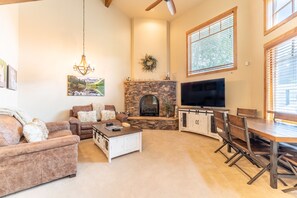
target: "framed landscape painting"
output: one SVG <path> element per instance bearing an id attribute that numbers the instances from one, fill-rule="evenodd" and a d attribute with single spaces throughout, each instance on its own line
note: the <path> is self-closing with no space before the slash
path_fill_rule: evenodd
<path id="1" fill-rule="evenodd" d="M 105 92 L 105 83 L 104 79 L 100 78 L 90 77 L 80 77 L 69 75 L 68 76 L 67 95 L 70 96 L 104 96 Z"/>
<path id="2" fill-rule="evenodd" d="M 12 67 L 8 65 L 7 70 L 7 88 L 13 90 L 17 90 L 17 71 Z"/>
<path id="3" fill-rule="evenodd" d="M 0 60 L 0 86 L 1 88 L 5 88 L 6 86 L 6 75 L 7 65 L 1 58 Z"/>

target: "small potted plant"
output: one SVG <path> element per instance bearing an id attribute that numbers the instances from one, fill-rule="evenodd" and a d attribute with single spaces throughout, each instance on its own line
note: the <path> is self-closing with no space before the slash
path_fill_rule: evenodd
<path id="1" fill-rule="evenodd" d="M 170 118 L 170 115 L 173 109 L 173 103 L 172 105 L 171 101 L 167 100 L 165 100 L 164 103 L 166 114 L 167 119 L 169 116 Z"/>

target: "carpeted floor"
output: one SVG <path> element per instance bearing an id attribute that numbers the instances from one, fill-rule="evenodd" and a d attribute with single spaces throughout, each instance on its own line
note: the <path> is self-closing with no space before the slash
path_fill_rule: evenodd
<path id="1" fill-rule="evenodd" d="M 285 188 L 280 184 L 280 189 L 276 190 L 269 187 L 269 174 L 267 173 L 259 179 L 252 185 L 247 185 L 248 177 L 235 167 L 229 167 L 224 163 L 225 159 L 220 153 L 214 154 L 213 151 L 221 144 L 219 141 L 206 137 L 190 133 L 171 131 L 156 131 L 146 130 L 143 134 L 143 153 L 137 152 L 116 158 L 109 164 L 106 158 L 97 146 L 93 144 L 92 140 L 86 140 L 81 142 L 79 146 L 79 160 L 77 177 L 73 178 L 65 178 L 27 190 L 15 194 L 9 197 L 26 198 L 57 198 L 62 197 L 103 198 L 107 197 L 124 198 L 189 198 L 194 197 L 211 198 L 226 197 L 230 198 L 243 197 L 268 197 L 272 198 L 291 197 L 297 197 L 297 192 L 284 194 L 281 189 Z M 238 163 L 247 171 L 253 175 L 260 169 L 252 165 L 247 160 L 243 159 Z"/>

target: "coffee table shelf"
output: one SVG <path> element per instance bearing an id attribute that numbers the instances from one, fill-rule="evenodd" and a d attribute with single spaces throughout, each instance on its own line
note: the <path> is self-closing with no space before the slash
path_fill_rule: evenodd
<path id="1" fill-rule="evenodd" d="M 94 142 L 103 152 L 107 157 L 110 164 L 111 160 L 111 159 L 129 153 L 136 151 L 142 152 L 142 130 L 140 129 L 135 128 L 131 127 L 125 127 L 120 130 L 122 131 L 110 131 L 105 128 L 105 124 L 99 124 L 93 126 L 93 138 Z"/>

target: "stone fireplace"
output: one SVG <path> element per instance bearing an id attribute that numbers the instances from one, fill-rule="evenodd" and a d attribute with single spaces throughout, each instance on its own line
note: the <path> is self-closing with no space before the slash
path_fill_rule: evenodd
<path id="1" fill-rule="evenodd" d="M 125 111 L 129 112 L 129 116 L 128 121 L 132 126 L 144 129 L 151 129 L 174 130 L 178 130 L 178 118 L 173 117 L 173 111 L 170 118 L 165 117 L 166 115 L 165 104 L 163 103 L 167 100 L 173 104 L 171 105 L 176 105 L 176 81 L 126 81 L 124 85 L 125 87 Z"/>
<path id="2" fill-rule="evenodd" d="M 159 116 L 159 101 L 157 97 L 149 94 L 150 95 L 146 95 L 141 98 L 139 106 L 140 106 L 140 116 Z"/>
<path id="3" fill-rule="evenodd" d="M 176 81 L 126 81 L 124 85 L 125 87 L 125 112 L 129 112 L 130 116 L 141 116 L 141 109 L 140 107 L 141 101 L 145 96 L 144 100 L 145 104 L 152 102 L 158 101 L 159 105 L 159 115 L 155 115 L 155 116 L 166 117 L 166 112 L 164 102 L 166 100 L 170 101 L 174 105 L 176 105 Z M 150 107 L 156 107 L 156 105 L 150 105 Z M 146 96 L 155 96 L 153 97 L 145 97 Z M 154 115 L 145 115 L 148 116 L 152 116 Z"/>

